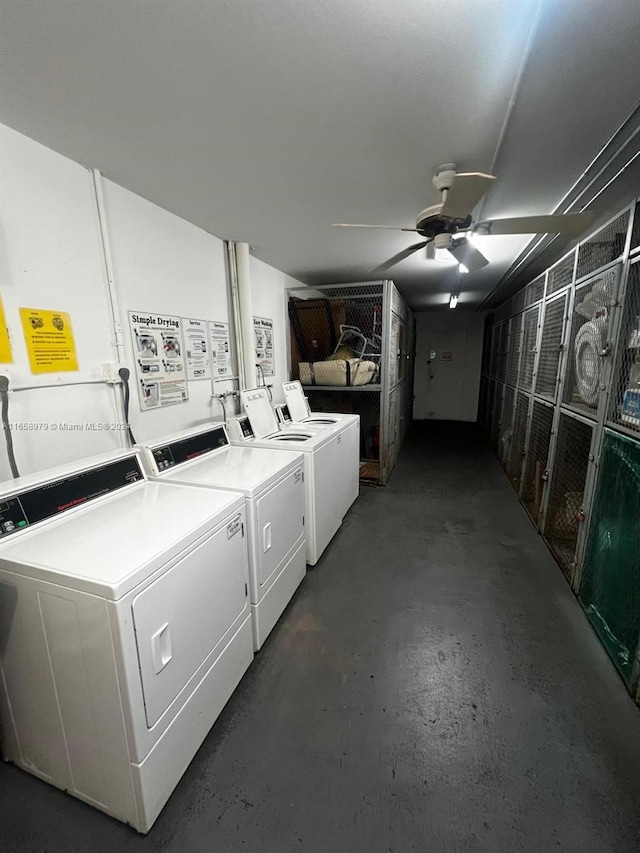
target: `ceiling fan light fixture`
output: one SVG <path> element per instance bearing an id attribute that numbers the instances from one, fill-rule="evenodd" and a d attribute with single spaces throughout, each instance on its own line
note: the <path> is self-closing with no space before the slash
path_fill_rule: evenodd
<path id="1" fill-rule="evenodd" d="M 468 274 L 469 270 L 463 263 L 459 263 L 458 268 L 459 273 L 464 274 Z"/>
<path id="2" fill-rule="evenodd" d="M 449 304 L 449 308 L 451 309 L 455 309 L 458 303 L 458 294 L 451 294 Z"/>
<path id="3" fill-rule="evenodd" d="M 449 262 L 453 259 L 448 249 L 438 248 L 436 246 L 435 253 L 435 257 L 434 255 L 436 261 L 445 262 Z"/>

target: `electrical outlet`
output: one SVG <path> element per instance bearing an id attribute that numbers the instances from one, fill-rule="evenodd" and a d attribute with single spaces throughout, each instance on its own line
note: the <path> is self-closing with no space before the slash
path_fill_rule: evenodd
<path id="1" fill-rule="evenodd" d="M 120 369 L 126 366 L 126 365 L 118 363 L 104 363 L 102 366 L 102 376 L 105 382 L 112 384 L 119 384 L 122 380 L 118 373 Z"/>

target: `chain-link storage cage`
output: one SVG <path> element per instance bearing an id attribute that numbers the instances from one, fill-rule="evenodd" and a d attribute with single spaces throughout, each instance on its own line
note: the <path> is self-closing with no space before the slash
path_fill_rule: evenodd
<path id="1" fill-rule="evenodd" d="M 539 523 L 547 472 L 549 452 L 554 416 L 554 407 L 534 399 L 531 417 L 531 423 L 521 484 L 521 498 L 525 507 L 535 524 Z"/>
<path id="2" fill-rule="evenodd" d="M 501 333 L 501 328 L 499 324 L 494 324 L 491 328 L 490 354 L 489 359 L 489 375 L 493 378 L 497 378 L 497 368 L 499 352 L 499 345 Z"/>
<path id="3" fill-rule="evenodd" d="M 486 437 L 490 440 L 495 405 L 496 385 L 496 381 L 488 377 L 487 380 L 487 401 L 485 413 L 485 418 L 483 428 Z"/>
<path id="4" fill-rule="evenodd" d="M 624 251 L 629 223 L 629 210 L 625 212 L 609 223 L 579 245 L 576 272 L 576 281 L 595 272 L 610 263 L 621 257 Z"/>
<path id="5" fill-rule="evenodd" d="M 560 360 L 562 351 L 562 345 L 568 295 L 564 293 L 545 304 L 540 342 L 540 351 L 536 379 L 535 394 L 554 399 L 556 395 Z"/>
<path id="6" fill-rule="evenodd" d="M 484 432 L 486 420 L 486 413 L 488 402 L 488 393 L 489 377 L 483 374 L 480 377 L 478 403 L 477 422 L 481 430 Z"/>
<path id="7" fill-rule="evenodd" d="M 524 310 L 526 306 L 526 288 L 521 288 L 512 298 L 512 311 L 513 315 L 521 314 Z"/>
<path id="8" fill-rule="evenodd" d="M 576 249 L 548 270 L 546 293 L 547 298 L 572 284 L 576 257 Z"/>
<path id="9" fill-rule="evenodd" d="M 503 403 L 499 429 L 498 448 L 498 458 L 504 468 L 507 465 L 510 453 L 515 405 L 515 389 L 511 386 L 505 384 L 503 395 Z"/>
<path id="10" fill-rule="evenodd" d="M 521 344 L 521 339 L 523 320 L 524 315 L 520 313 L 511 319 L 511 327 L 506 365 L 506 374 L 505 378 L 508 385 L 515 386 L 517 383 Z"/>
<path id="11" fill-rule="evenodd" d="M 636 691 L 640 674 L 640 525 L 639 517 L 640 495 L 640 442 L 609 430 L 605 431 L 579 592 L 579 597 L 591 623 L 633 695 Z"/>
<path id="12" fill-rule="evenodd" d="M 620 329 L 610 404 L 609 422 L 634 432 L 640 432 L 640 256 L 629 268 Z"/>
<path id="13" fill-rule="evenodd" d="M 524 315 L 524 329 L 522 337 L 518 384 L 519 389 L 529 391 L 532 387 L 536 352 L 540 311 L 540 307 L 536 306 L 527 310 Z"/>
<path id="14" fill-rule="evenodd" d="M 525 305 L 528 307 L 540 301 L 544 297 L 545 291 L 545 287 L 546 274 L 545 272 L 525 287 Z"/>
<path id="15" fill-rule="evenodd" d="M 499 350 L 497 365 L 497 377 L 499 381 L 504 382 L 506 375 L 506 368 L 508 356 L 510 333 L 510 322 L 508 319 L 501 323 L 500 329 Z"/>
<path id="16" fill-rule="evenodd" d="M 583 503 L 585 486 L 590 460 L 593 426 L 575 418 L 565 412 L 561 412 L 549 487 L 549 497 L 543 527 L 543 534 L 567 578 L 571 581 L 575 567 L 575 556 L 584 509 Z"/>
<path id="17" fill-rule="evenodd" d="M 502 411 L 504 396 L 504 384 L 496 381 L 492 419 L 490 442 L 492 449 L 497 452 L 500 434 L 500 430 L 502 417 Z"/>
<path id="18" fill-rule="evenodd" d="M 489 318 L 485 320 L 483 332 L 483 344 L 481 360 L 481 373 L 488 376 L 490 371 L 491 339 L 492 341 L 492 323 Z"/>
<path id="19" fill-rule="evenodd" d="M 615 304 L 620 267 L 616 266 L 585 281 L 575 289 L 562 401 L 592 417 L 596 417 L 604 374 L 604 360 L 610 352 L 609 331 L 611 314 Z"/>
<path id="20" fill-rule="evenodd" d="M 530 400 L 528 395 L 518 392 L 513 423 L 510 451 L 506 467 L 507 476 L 518 492 L 520 488 L 520 481 L 525 451 Z"/>

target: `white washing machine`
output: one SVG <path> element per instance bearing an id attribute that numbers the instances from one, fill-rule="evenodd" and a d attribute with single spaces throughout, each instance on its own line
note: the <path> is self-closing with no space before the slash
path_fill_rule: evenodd
<path id="1" fill-rule="evenodd" d="M 248 528 L 250 594 L 254 645 L 256 651 L 261 647 L 306 574 L 304 523 L 304 459 L 303 454 L 250 447 L 231 446 L 223 423 L 201 427 L 160 439 L 141 447 L 143 462 L 149 478 L 165 483 L 174 483 L 242 492 L 245 496 Z"/>
<path id="2" fill-rule="evenodd" d="M 229 433 L 233 444 L 240 446 L 282 450 L 304 454 L 306 562 L 314 566 L 341 525 L 343 514 L 341 510 L 342 496 L 350 486 L 349 474 L 341 467 L 342 435 L 334 431 L 303 429 L 280 429 L 266 388 L 240 392 L 246 412 L 245 416 L 235 416 L 229 420 Z"/>
<path id="3" fill-rule="evenodd" d="M 342 508 L 344 515 L 357 498 L 359 494 L 360 444 L 360 416 L 356 414 L 311 412 L 309 405 L 302 386 L 298 380 L 283 383 L 283 390 L 285 397 L 285 404 L 279 407 L 279 418 L 282 424 L 292 428 L 322 428 L 338 430 L 342 433 L 343 439 L 341 443 L 342 463 L 350 473 L 350 486 L 344 497 L 346 503 Z"/>
<path id="4" fill-rule="evenodd" d="M 149 830 L 253 658 L 244 494 L 148 482 L 136 452 L 124 451 L 9 483 L 0 494 L 0 725 L 4 758 L 144 833 Z"/>

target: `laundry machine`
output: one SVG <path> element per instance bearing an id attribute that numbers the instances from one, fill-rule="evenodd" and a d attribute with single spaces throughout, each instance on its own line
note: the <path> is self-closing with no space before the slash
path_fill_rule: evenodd
<path id="1" fill-rule="evenodd" d="M 249 560 L 249 583 L 254 645 L 256 651 L 261 647 L 306 574 L 304 522 L 304 459 L 303 454 L 244 446 L 231 446 L 223 423 L 216 423 L 163 438 L 140 447 L 143 461 L 148 476 L 163 483 L 173 483 L 242 492 L 246 500 L 246 506 Z"/>
<path id="2" fill-rule="evenodd" d="M 149 830 L 253 658 L 244 494 L 223 490 L 210 490 L 148 481 L 137 452 L 122 451 L 5 484 L 0 495 L 0 729 L 4 758 L 144 833 Z"/>
<path id="3" fill-rule="evenodd" d="M 350 473 L 349 487 L 344 496 L 345 503 L 344 512 L 352 505 L 359 495 L 360 443 L 360 418 L 359 414 L 314 412 L 311 411 L 301 383 L 297 380 L 282 383 L 286 403 L 278 409 L 282 423 L 293 428 L 317 427 L 338 430 L 342 435 L 341 447 L 342 453 L 342 464 Z"/>
<path id="4" fill-rule="evenodd" d="M 340 433 L 328 430 L 296 429 L 280 429 L 268 392 L 264 387 L 240 392 L 246 414 L 229 418 L 229 432 L 232 443 L 239 446 L 283 450 L 303 454 L 304 462 L 306 561 L 314 566 L 342 523 L 344 501 L 342 497 L 350 487 L 349 473 L 341 465 L 341 444 L 343 439 Z"/>

